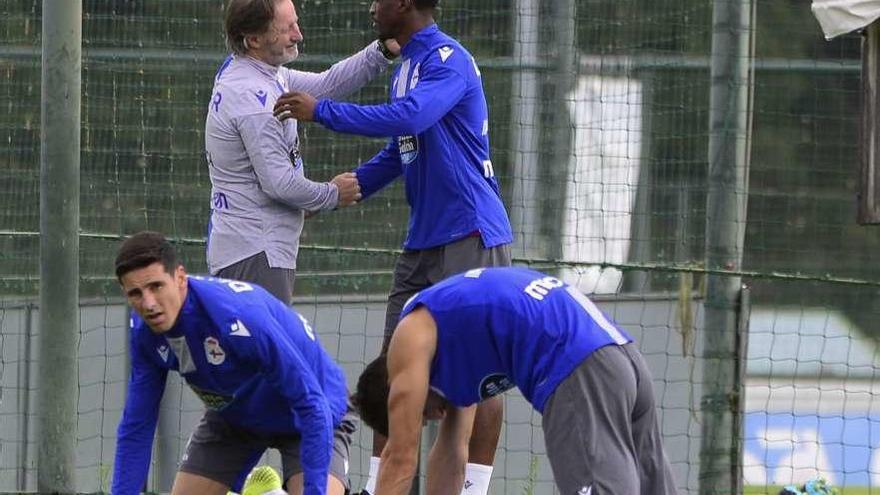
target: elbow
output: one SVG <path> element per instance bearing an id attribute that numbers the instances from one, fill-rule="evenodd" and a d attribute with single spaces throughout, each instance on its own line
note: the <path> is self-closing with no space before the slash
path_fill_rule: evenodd
<path id="1" fill-rule="evenodd" d="M 263 189 L 264 193 L 273 201 L 290 207 L 302 210 L 316 210 L 325 208 L 329 200 L 329 196 L 316 189 L 312 190 L 294 190 L 294 188 L 281 189 L 273 187 Z"/>
<path id="2" fill-rule="evenodd" d="M 288 202 L 280 193 L 277 189 L 271 188 L 263 188 L 263 192 L 265 193 L 268 198 L 275 202 L 284 203 Z"/>
<path id="3" fill-rule="evenodd" d="M 391 122 L 396 122 L 399 132 L 394 135 L 417 135 L 423 133 L 436 122 L 432 119 L 425 118 L 425 113 L 422 108 L 414 107 L 402 114 L 398 115 L 396 119 L 392 119 Z"/>
<path id="4" fill-rule="evenodd" d="M 394 108 L 386 121 L 389 122 L 394 129 L 391 135 L 418 135 L 430 128 L 437 120 L 433 110 L 430 106 L 422 104 L 416 101 L 407 101 Z"/>
<path id="5" fill-rule="evenodd" d="M 273 201 L 280 203 L 290 203 L 292 198 L 286 197 L 280 193 L 280 191 L 272 189 L 264 189 L 264 191 L 269 198 Z"/>

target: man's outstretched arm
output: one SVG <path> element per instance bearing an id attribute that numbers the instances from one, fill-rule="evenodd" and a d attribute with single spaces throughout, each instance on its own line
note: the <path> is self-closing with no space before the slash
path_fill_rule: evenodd
<path id="1" fill-rule="evenodd" d="M 383 495 L 407 495 L 416 471 L 424 409 L 429 386 L 430 365 L 436 349 L 436 325 L 426 309 L 420 307 L 401 321 L 391 341 L 388 352 L 388 366 L 390 390 L 388 404 L 389 435 L 387 443 L 382 453 L 376 491 Z"/>

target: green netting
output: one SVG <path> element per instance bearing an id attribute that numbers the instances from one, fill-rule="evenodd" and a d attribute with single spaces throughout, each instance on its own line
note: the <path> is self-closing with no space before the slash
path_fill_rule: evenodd
<path id="1" fill-rule="evenodd" d="M 662 391 L 658 401 L 668 427 L 664 430 L 683 492 L 697 492 L 700 438 L 701 299 L 709 271 L 705 270 L 707 217 L 713 2 L 690 0 L 579 0 L 575 1 L 443 0 L 440 25 L 472 51 L 480 66 L 489 106 L 493 165 L 515 226 L 517 261 L 565 275 L 586 291 L 610 294 L 609 311 L 638 333 Z M 880 242 L 876 228 L 857 226 L 860 39 L 857 33 L 826 42 L 805 1 L 754 0 L 753 43 L 754 88 L 750 116 L 748 204 L 740 275 L 752 287 L 753 333 L 762 348 L 750 352 L 745 436 L 747 484 L 769 486 L 803 478 L 811 470 L 830 474 L 839 485 L 880 487 L 876 403 L 873 362 L 847 365 L 861 355 L 874 356 L 880 264 L 873 262 Z M 103 398 L 84 409 L 81 425 L 91 424 L 82 463 L 82 490 L 102 489 L 118 414 L 124 349 L 114 340 L 122 313 L 109 263 L 120 237 L 149 227 L 177 239 L 190 272 L 203 272 L 210 185 L 203 153 L 204 119 L 215 71 L 225 56 L 221 0 L 86 0 L 83 4 L 81 207 L 82 297 L 100 299 L 104 312 L 84 317 L 84 340 L 105 338 L 106 347 L 83 343 L 81 355 L 107 363 L 82 385 Z M 306 223 L 298 265 L 297 295 L 308 302 L 350 375 L 355 374 L 379 343 L 375 333 L 395 254 L 404 238 L 408 209 L 398 183 L 355 208 L 319 214 Z M 6 300 L 34 301 L 39 274 L 40 86 L 41 1 L 0 0 L 0 292 Z M 33 489 L 35 446 L 29 444 L 27 397 L 34 393 L 25 371 L 36 365 L 27 350 L 33 302 L 0 310 L 0 373 L 3 391 L 0 428 L 0 490 Z M 305 39 L 296 68 L 319 71 L 372 40 L 367 1 L 302 0 L 297 3 Z M 497 493 L 552 490 L 537 417 L 526 412 L 509 418 L 502 460 L 496 465 Z M 307 175 L 323 181 L 372 157 L 383 141 L 335 134 L 313 124 L 300 128 Z M 362 102 L 383 102 L 389 81 L 382 76 L 350 99 Z M 353 307 L 322 307 L 331 298 L 356 301 Z M 832 354 L 809 353 L 814 344 Z M 838 411 L 828 402 L 851 404 Z M 180 405 L 187 419 L 197 413 Z M 185 442 L 186 430 L 171 442 Z"/>

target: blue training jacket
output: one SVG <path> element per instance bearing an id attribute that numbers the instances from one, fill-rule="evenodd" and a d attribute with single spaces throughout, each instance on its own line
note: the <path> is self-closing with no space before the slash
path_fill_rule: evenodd
<path id="1" fill-rule="evenodd" d="M 631 336 L 612 322 L 585 296 L 575 288 L 543 273 L 521 268 L 479 268 L 454 276 L 420 292 L 407 303 L 401 313 L 401 319 L 419 306 L 425 306 L 437 324 L 437 348 L 430 372 L 430 386 L 457 407 L 465 407 L 489 398 L 516 386 L 537 411 L 542 413 L 547 400 L 561 382 L 595 350 L 608 345 L 623 345 L 633 340 Z"/>
<path id="2" fill-rule="evenodd" d="M 131 321 L 131 373 L 123 417 L 118 427 L 112 491 L 114 495 L 139 494 L 147 477 L 153 437 L 157 421 L 159 405 L 169 370 L 177 370 L 208 409 L 216 411 L 230 423 L 257 433 L 301 434 L 301 458 L 305 485 L 304 494 L 325 494 L 334 432 L 347 409 L 347 389 L 344 374 L 319 344 L 314 332 L 303 317 L 258 286 L 236 281 L 189 276 L 188 293 L 175 326 L 167 332 L 156 335 L 134 312 Z"/>
<path id="3" fill-rule="evenodd" d="M 315 120 L 331 130 L 368 136 L 392 138 L 378 154 L 355 169 L 364 199 L 404 174 L 406 196 L 411 209 L 408 232 L 404 247 L 408 249 L 423 249 L 445 245 L 478 231 L 486 248 L 512 242 L 512 232 L 490 158 L 488 132 L 488 112 L 479 69 L 473 57 L 462 45 L 432 24 L 416 33 L 402 49 L 401 60 L 393 75 L 389 103 L 378 105 L 359 105 L 323 99 L 318 102 L 314 116 Z"/>

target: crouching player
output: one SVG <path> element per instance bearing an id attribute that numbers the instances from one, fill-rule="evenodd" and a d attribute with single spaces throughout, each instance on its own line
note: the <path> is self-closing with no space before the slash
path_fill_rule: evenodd
<path id="1" fill-rule="evenodd" d="M 377 491 L 381 495 L 407 494 L 416 468 L 422 419 L 442 419 L 437 440 L 428 458 L 427 485 L 429 494 L 459 493 L 462 485 L 475 404 L 517 386 L 535 409 L 542 414 L 547 454 L 561 494 L 675 494 L 674 480 L 661 443 L 651 376 L 631 337 L 607 318 L 577 289 L 542 273 L 519 268 L 485 268 L 459 274 L 419 293 L 406 303 L 386 356 L 371 363 L 360 377 L 354 399 L 365 424 L 389 437 L 380 462 Z"/>
<path id="2" fill-rule="evenodd" d="M 119 425 L 112 488 L 113 495 L 139 494 L 148 472 L 152 440 L 168 370 L 178 371 L 206 406 L 206 412 L 190 438 L 172 489 L 172 495 L 225 495 L 241 473 L 250 469 L 267 448 L 277 448 L 281 453 L 283 472 L 289 494 L 321 495 L 325 494 L 342 495 L 346 488 L 350 438 L 356 427 L 356 416 L 349 410 L 344 374 L 320 346 L 313 330 L 304 318 L 258 286 L 236 281 L 189 276 L 177 259 L 173 248 L 161 234 L 142 231 L 123 242 L 116 258 L 116 275 L 133 310 L 131 334 L 131 375 L 123 416 Z"/>

